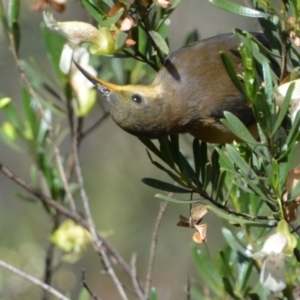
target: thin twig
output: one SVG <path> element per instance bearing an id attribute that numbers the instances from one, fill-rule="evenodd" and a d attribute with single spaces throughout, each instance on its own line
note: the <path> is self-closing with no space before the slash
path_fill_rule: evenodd
<path id="1" fill-rule="evenodd" d="M 190 188 L 194 191 L 193 192 L 197 193 L 206 200 L 207 200 L 213 204 L 217 207 L 225 211 L 230 214 L 237 216 L 243 217 L 252 220 L 270 220 L 275 221 L 277 220 L 273 217 L 267 216 L 257 216 L 251 215 L 246 213 L 238 212 L 218 202 L 214 199 L 208 195 L 206 191 L 193 186 L 188 187 Z"/>
<path id="2" fill-rule="evenodd" d="M 92 297 L 92 299 L 96 300 L 100 300 L 101 299 L 94 295 L 94 294 L 89 287 L 86 281 L 85 275 L 85 271 L 83 268 L 82 273 L 82 277 L 81 279 L 83 287 L 87 290 L 88 294 Z"/>
<path id="3" fill-rule="evenodd" d="M 150 250 L 150 255 L 148 264 L 148 268 L 146 277 L 145 290 L 144 294 L 146 299 L 150 298 L 149 297 L 152 280 L 153 269 L 154 265 L 155 258 L 155 254 L 157 243 L 157 238 L 158 232 L 162 218 L 166 210 L 168 203 L 169 202 L 161 202 L 160 207 L 154 227 L 152 235 L 152 240 Z M 171 197 L 172 193 L 169 193 L 168 196 Z"/>
<path id="4" fill-rule="evenodd" d="M 52 268 L 54 252 L 55 248 L 52 242 L 50 241 L 48 244 L 46 254 L 45 262 L 44 279 L 44 283 L 50 285 L 51 285 L 52 278 L 53 272 L 53 266 Z M 59 224 L 58 221 L 58 214 L 52 217 L 54 217 L 54 225 L 51 231 L 52 234 L 57 228 Z M 45 290 L 42 300 L 47 300 L 49 295 Z"/>
<path id="5" fill-rule="evenodd" d="M 29 185 L 29 184 L 22 179 L 17 176 L 12 172 L 5 166 L 0 162 L 0 170 L 3 174 L 14 182 L 22 188 L 50 207 L 54 208 L 58 212 L 63 215 L 73 220 L 77 223 L 84 227 L 85 229 L 89 230 L 88 224 L 78 213 L 71 211 L 56 201 L 42 194 Z M 131 278 L 131 268 L 124 260 L 115 248 L 110 244 L 107 241 L 101 234 L 97 233 L 99 240 L 101 241 L 102 245 L 108 252 L 116 261 L 120 268 Z M 99 252 L 99 248 L 95 249 Z"/>
<path id="6" fill-rule="evenodd" d="M 70 298 L 65 297 L 65 296 L 55 289 L 47 284 L 46 284 L 38 279 L 20 270 L 1 260 L 0 261 L 0 266 L 7 270 L 8 270 L 17 275 L 39 287 L 56 297 L 57 299 L 62 300 L 70 300 Z"/>
<path id="7" fill-rule="evenodd" d="M 138 282 L 137 278 L 136 261 L 136 257 L 137 259 L 136 253 L 133 253 L 132 256 L 131 263 L 132 277 L 131 275 L 133 286 L 139 299 L 142 300 L 146 300 L 146 299 L 141 289 L 140 288 L 139 282 Z"/>
<path id="8" fill-rule="evenodd" d="M 110 114 L 109 112 L 104 112 L 103 116 L 97 120 L 94 124 L 83 132 L 79 134 L 79 137 L 78 137 L 80 141 L 81 141 L 100 125 Z"/>
<path id="9" fill-rule="evenodd" d="M 186 296 L 186 300 L 191 300 L 191 286 L 189 274 L 187 274 L 187 289 Z"/>
<path id="10" fill-rule="evenodd" d="M 127 296 L 121 283 L 113 269 L 110 262 L 105 250 L 102 246 L 102 242 L 99 238 L 92 216 L 89 204 L 89 200 L 84 187 L 84 183 L 78 155 L 78 140 L 77 136 L 75 120 L 73 122 L 73 130 L 72 148 L 74 155 L 75 173 L 77 178 L 79 189 L 84 210 L 89 230 L 92 236 L 94 243 L 100 254 L 105 267 L 107 272 L 111 277 L 120 295 L 123 300 L 128 300 Z"/>

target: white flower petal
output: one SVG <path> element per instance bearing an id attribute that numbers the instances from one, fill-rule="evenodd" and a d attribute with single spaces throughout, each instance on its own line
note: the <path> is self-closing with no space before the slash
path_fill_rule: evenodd
<path id="1" fill-rule="evenodd" d="M 266 253 L 267 255 L 271 253 L 282 253 L 288 243 L 288 239 L 287 238 L 284 234 L 280 233 L 275 233 L 268 237 L 265 242 L 261 251 Z"/>
<path id="2" fill-rule="evenodd" d="M 88 65 L 90 57 L 89 53 L 86 48 L 82 47 L 77 47 L 74 51 L 73 57 L 75 61 L 83 67 L 83 68 Z"/>
<path id="3" fill-rule="evenodd" d="M 50 12 L 44 11 L 43 14 L 44 21 L 47 27 L 52 30 L 55 31 L 59 31 L 60 27 L 58 23 L 54 18 L 52 14 Z"/>
<path id="4" fill-rule="evenodd" d="M 63 50 L 61 54 L 59 66 L 60 70 L 65 74 L 67 74 L 71 71 L 70 70 L 72 64 L 73 50 L 70 46 L 69 44 L 65 44 Z"/>
<path id="5" fill-rule="evenodd" d="M 277 253 L 270 253 L 266 258 L 263 264 L 260 275 L 260 281 L 263 286 L 269 290 L 273 292 L 281 291 L 286 287 L 284 269 L 284 256 L 281 252 L 281 254 Z"/>
<path id="6" fill-rule="evenodd" d="M 84 89 L 89 89 L 93 87 L 95 85 L 89 81 L 75 66 L 76 69 L 72 69 L 71 80 L 71 84 L 74 90 L 79 91 L 77 90 Z M 86 65 L 85 70 L 94 76 L 98 75 L 97 74 L 96 70 L 92 67 L 91 66 L 87 66 Z"/>

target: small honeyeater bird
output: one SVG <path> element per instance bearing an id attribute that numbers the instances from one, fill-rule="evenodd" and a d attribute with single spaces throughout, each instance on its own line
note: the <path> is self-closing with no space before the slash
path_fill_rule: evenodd
<path id="1" fill-rule="evenodd" d="M 224 51 L 229 55 L 235 67 L 237 72 L 242 72 L 242 63 L 237 51 L 238 44 L 233 34 L 224 34 L 202 40 L 181 48 L 170 55 L 162 68 L 157 74 L 151 85 L 131 85 L 119 86 L 102 80 L 95 77 L 76 64 L 81 71 L 106 98 L 111 116 L 116 123 L 124 130 L 138 137 L 154 139 L 177 133 L 189 133 L 200 140 L 211 143 L 230 143 L 236 138 L 220 121 L 224 116 L 224 111 L 229 111 L 239 118 L 248 128 L 253 135 L 257 135 L 256 122 L 250 105 L 237 90 L 231 81 L 221 60 L 219 52 Z M 255 36 L 263 38 L 261 33 Z"/>

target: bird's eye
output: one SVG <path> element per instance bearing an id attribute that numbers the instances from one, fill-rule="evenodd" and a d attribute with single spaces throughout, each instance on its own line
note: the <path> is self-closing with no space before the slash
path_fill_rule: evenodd
<path id="1" fill-rule="evenodd" d="M 135 94 L 131 96 L 131 98 L 134 102 L 138 104 L 142 103 L 142 97 L 140 95 L 136 94 Z"/>

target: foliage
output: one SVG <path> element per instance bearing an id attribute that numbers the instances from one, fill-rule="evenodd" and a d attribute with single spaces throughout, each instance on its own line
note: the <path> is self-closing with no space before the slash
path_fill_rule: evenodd
<path id="1" fill-rule="evenodd" d="M 226 145 L 209 145 L 196 139 L 190 145 L 193 157 L 186 156 L 179 144 L 179 138 L 176 134 L 156 141 L 141 139 L 151 163 L 170 177 L 170 183 L 149 177 L 142 180 L 145 184 L 170 194 L 156 194 L 157 198 L 176 204 L 193 205 L 204 205 L 208 211 L 224 221 L 224 226 L 221 230 L 227 244 L 212 258 L 202 245 L 193 247 L 192 256 L 202 282 L 187 287 L 187 299 L 264 299 L 268 299 L 270 293 L 257 279 L 263 267 L 263 260 L 253 260 L 250 254 L 261 248 L 261 243 L 276 228 L 280 233 L 279 220 L 285 220 L 298 238 L 297 222 L 294 213 L 299 203 L 300 181 L 290 187 L 289 181 L 295 169 L 294 162 L 300 134 L 300 113 L 291 122 L 289 108 L 294 99 L 294 83 L 289 86 L 280 106 L 276 105 L 276 90 L 279 85 L 297 79 L 300 54 L 298 49 L 300 9 L 297 0 L 282 1 L 280 8 L 271 1 L 253 0 L 251 8 L 224 0 L 210 0 L 212 4 L 229 12 L 246 17 L 258 18 L 270 48 L 266 48 L 256 36 L 236 28 L 234 33 L 239 45 L 238 51 L 243 65 L 243 72 L 238 75 L 227 53 L 219 53 L 231 80 L 252 108 L 257 122 L 259 140 L 255 139 L 243 123 L 231 113 L 225 111 L 222 123 L 234 133 L 240 142 Z M 1 128 L 1 140 L 22 156 L 25 149 L 29 151 L 33 160 L 30 183 L 25 183 L 0 163 L 0 171 L 23 188 L 17 197 L 34 202 L 40 201 L 53 222 L 52 239 L 63 223 L 61 216 L 74 220 L 80 227 L 72 223 L 67 242 L 72 241 L 72 248 L 83 248 L 91 239 L 96 251 L 101 255 L 104 269 L 112 271 L 110 256 L 114 258 L 122 270 L 132 279 L 134 292 L 139 299 L 158 299 L 156 291 L 147 281 L 144 287 L 134 274 L 136 266 L 130 267 L 94 227 L 78 159 L 78 150 L 85 137 L 97 127 L 108 114 L 105 110 L 100 120 L 84 131 L 83 122 L 93 105 L 80 101 L 80 95 L 72 81 L 72 73 L 64 74 L 59 67 L 61 53 L 66 39 L 50 31 L 43 23 L 41 28 L 51 69 L 51 76 L 39 67 L 36 61 L 24 61 L 19 57 L 20 37 L 19 12 L 22 1 L 10 0 L 7 14 L 0 1 L 0 15 L 4 29 L 22 80 L 22 110 L 18 110 L 8 96 L 1 95 L 0 108 L 6 119 Z M 94 66 L 103 79 L 112 80 L 109 69 L 116 70 L 114 79 L 120 83 L 146 83 L 162 65 L 169 52 L 168 39 L 169 17 L 181 2 L 176 0 L 172 4 L 167 1 L 135 1 L 130 5 L 124 1 L 100 0 L 81 0 L 82 5 L 97 25 L 102 40 L 80 40 L 73 49 L 82 44 L 93 54 L 115 56 L 124 60 L 110 59 L 111 64 L 101 63 L 93 57 Z M 286 289 L 273 292 L 277 299 L 292 299 L 299 282 L 297 275 L 298 253 L 296 248 L 286 265 Z M 71 140 L 71 151 L 64 161 L 60 153 L 61 145 L 69 136 Z M 90 238 L 81 239 L 80 245 L 76 245 L 77 238 L 72 235 L 75 226 L 77 235 L 81 227 L 89 231 Z M 122 299 L 128 299 L 127 292 L 113 272 L 111 276 Z M 48 27 L 57 28 L 64 37 L 70 38 L 60 23 L 48 17 Z M 74 199 L 80 193 L 85 211 L 85 218 L 78 213 Z M 204 216 L 194 219 L 192 214 L 186 225 L 197 229 Z M 88 299 L 89 295 L 95 298 L 86 284 L 78 299 Z M 83 115 L 77 115 L 75 105 L 90 105 Z M 295 242 L 286 229 L 287 248 L 295 248 Z M 186 37 L 187 44 L 199 37 L 193 32 Z M 55 128 L 55 123 L 60 123 L 66 119 L 69 125 Z M 191 195 L 189 201 L 179 198 L 183 194 Z M 106 38 L 110 41 L 105 49 L 102 43 Z M 201 232 L 202 242 L 206 241 L 206 232 Z M 45 277 L 45 283 L 51 285 L 51 278 Z M 124 22 L 129 22 L 130 26 L 123 30 Z M 93 93 L 87 97 L 96 97 Z"/>

